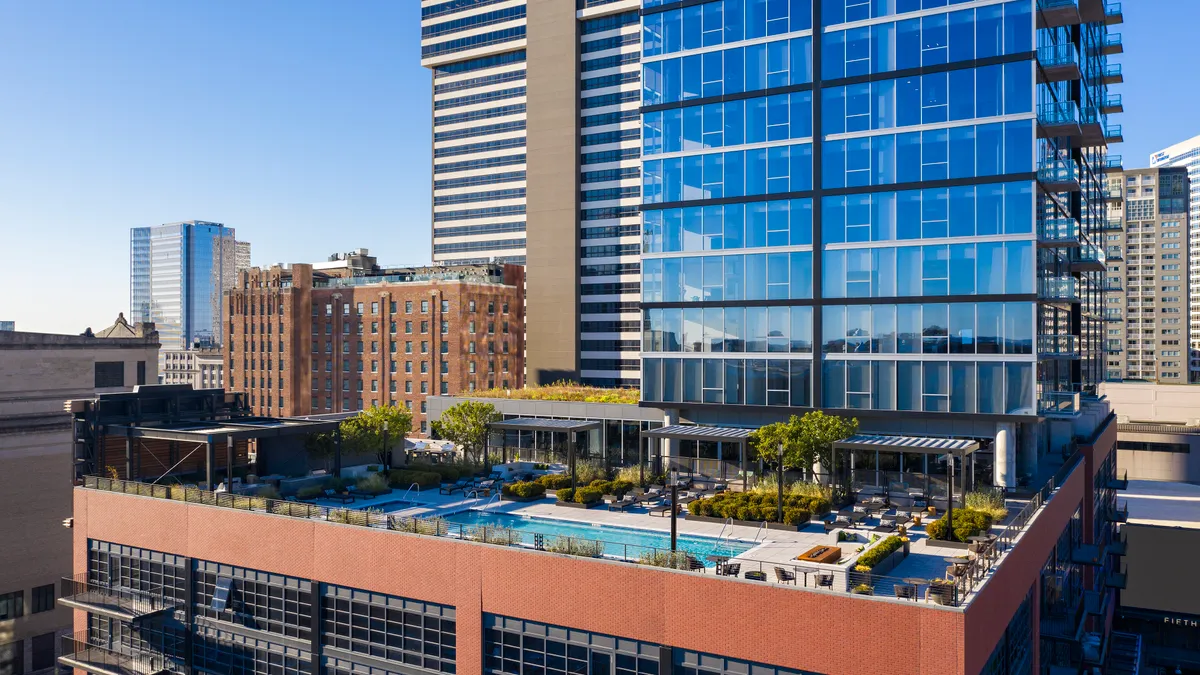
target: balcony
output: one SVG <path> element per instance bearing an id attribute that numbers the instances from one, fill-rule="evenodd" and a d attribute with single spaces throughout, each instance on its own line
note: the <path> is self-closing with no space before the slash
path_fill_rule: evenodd
<path id="1" fill-rule="evenodd" d="M 1123 192 L 1121 188 L 1104 188 L 1103 195 L 1106 202 L 1120 202 L 1123 198 Z"/>
<path id="2" fill-rule="evenodd" d="M 1038 229 L 1038 239 L 1039 245 L 1053 247 L 1074 247 L 1079 246 L 1079 223 L 1072 219 L 1052 219 L 1039 222 Z"/>
<path id="3" fill-rule="evenodd" d="M 1123 251 L 1123 247 L 1119 246 L 1111 246 L 1106 248 L 1105 255 L 1106 261 L 1120 261 L 1124 259 Z"/>
<path id="4" fill-rule="evenodd" d="M 134 589 L 89 581 L 85 573 L 74 577 L 63 577 L 60 581 L 60 589 L 58 603 L 65 606 L 124 621 L 135 622 L 174 610 L 180 604 L 172 600 L 150 593 Z"/>
<path id="5" fill-rule="evenodd" d="M 1102 272 L 1106 270 L 1107 257 L 1104 251 L 1101 247 L 1093 245 L 1086 245 L 1078 248 L 1070 258 L 1072 272 Z"/>
<path id="6" fill-rule="evenodd" d="M 1107 33 L 1104 37 L 1101 47 L 1101 53 L 1105 55 L 1114 55 L 1123 53 L 1122 35 L 1119 33 Z"/>
<path id="7" fill-rule="evenodd" d="M 1109 340 L 1106 346 L 1106 352 L 1110 354 L 1119 354 L 1123 352 L 1123 347 L 1120 340 Z"/>
<path id="8" fill-rule="evenodd" d="M 1101 78 L 1104 84 L 1110 85 L 1123 83 L 1123 77 L 1122 64 L 1118 63 L 1110 63 L 1106 65 Z"/>
<path id="9" fill-rule="evenodd" d="M 63 666 L 98 675 L 165 675 L 175 672 L 183 672 L 183 667 L 161 654 L 143 652 L 124 646 L 119 647 L 122 651 L 113 650 L 113 645 L 101 644 L 99 639 L 88 637 L 87 633 L 82 632 L 72 635 L 61 635 L 61 654 L 58 658 L 58 663 Z"/>
<path id="10" fill-rule="evenodd" d="M 1075 416 L 1081 411 L 1081 396 L 1079 392 L 1044 392 L 1040 394 L 1038 402 L 1039 414 L 1046 416 Z"/>
<path id="11" fill-rule="evenodd" d="M 1052 103 L 1039 105 L 1037 114 L 1039 138 L 1056 138 L 1063 137 L 1079 139 L 1082 135 L 1079 108 L 1076 102 L 1072 101 Z"/>
<path id="12" fill-rule="evenodd" d="M 1037 353 L 1039 357 L 1076 359 L 1080 357 L 1079 342 L 1078 336 L 1072 335 L 1039 335 Z"/>
<path id="13" fill-rule="evenodd" d="M 1108 155 L 1105 160 L 1104 165 L 1106 170 L 1120 171 L 1123 170 L 1123 161 L 1121 155 Z M 1108 101 L 1115 97 L 1119 106 L 1120 102 L 1120 95 L 1108 96 Z M 1117 110 L 1115 111 L 1105 111 L 1108 112 L 1121 112 L 1121 110 Z"/>
<path id="14" fill-rule="evenodd" d="M 1123 23 L 1123 16 L 1121 3 L 1117 2 L 1107 2 L 1105 6 L 1105 23 L 1108 25 L 1117 25 Z"/>
<path id="15" fill-rule="evenodd" d="M 1072 81 L 1080 79 L 1081 75 L 1078 53 L 1073 44 L 1068 44 L 1051 45 L 1040 47 L 1037 53 L 1039 67 L 1038 76 L 1038 82 L 1049 82 Z"/>
<path id="16" fill-rule="evenodd" d="M 1124 316 L 1122 310 L 1118 309 L 1106 309 L 1104 313 L 1104 317 L 1106 321 L 1115 322 L 1124 322 Z"/>
<path id="17" fill-rule="evenodd" d="M 1113 572 L 1107 575 L 1105 579 L 1105 587 L 1112 589 L 1125 589 L 1127 586 L 1127 578 L 1125 574 Z"/>
<path id="18" fill-rule="evenodd" d="M 1038 169 L 1037 178 L 1043 189 L 1048 193 L 1069 192 L 1079 191 L 1080 185 L 1077 166 L 1073 160 L 1047 160 Z"/>
<path id="19" fill-rule="evenodd" d="M 1109 489 L 1116 490 L 1127 490 L 1129 485 L 1128 477 L 1125 471 L 1120 478 L 1115 477 L 1109 480 L 1106 485 Z"/>
<path id="20" fill-rule="evenodd" d="M 1114 504 L 1105 509 L 1105 516 L 1110 522 L 1117 523 L 1125 523 L 1128 519 L 1128 509 L 1127 505 Z"/>
<path id="21" fill-rule="evenodd" d="M 1108 94 L 1100 107 L 1102 113 L 1109 114 L 1121 113 L 1124 111 L 1122 98 L 1120 94 Z M 1115 168 L 1119 170 L 1121 168 L 1119 164 Z M 1120 158 L 1118 155 L 1118 163 Z"/>
<path id="22" fill-rule="evenodd" d="M 1037 28 L 1057 28 L 1067 26 L 1076 25 L 1082 22 L 1079 4 L 1076 0 L 1037 0 Z M 1096 2 L 1096 0 L 1083 0 L 1087 2 Z"/>
<path id="23" fill-rule="evenodd" d="M 1106 591 L 1085 591 L 1083 597 L 1085 612 L 1093 616 L 1104 616 L 1107 612 L 1109 600 L 1112 594 Z"/>
<path id="24" fill-rule="evenodd" d="M 1072 277 L 1051 277 L 1039 279 L 1038 292 L 1039 299 L 1049 302 L 1061 302 L 1070 303 L 1079 301 L 1077 280 Z"/>
<path id="25" fill-rule="evenodd" d="M 1097 566 L 1101 564 L 1103 556 L 1101 550 L 1097 545 L 1087 544 L 1080 544 L 1072 551 L 1071 560 L 1076 564 L 1082 565 Z"/>
<path id="26" fill-rule="evenodd" d="M 1123 142 L 1123 131 L 1121 125 L 1108 125 L 1105 129 L 1104 135 L 1105 135 L 1106 142 L 1110 144 Z"/>
<path id="27" fill-rule="evenodd" d="M 1106 292 L 1123 291 L 1122 279 L 1109 277 L 1104 279 L 1101 285 L 1102 290 Z M 1136 305 L 1129 305 L 1132 307 Z"/>

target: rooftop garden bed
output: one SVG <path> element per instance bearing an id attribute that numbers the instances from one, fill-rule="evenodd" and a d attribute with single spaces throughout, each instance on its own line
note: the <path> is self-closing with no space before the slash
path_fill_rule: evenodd
<path id="1" fill-rule="evenodd" d="M 931 539 L 942 541 L 957 542 L 965 544 L 969 541 L 969 537 L 979 535 L 990 529 L 992 524 L 992 516 L 983 511 L 967 508 L 961 508 L 953 510 L 953 532 L 951 532 L 945 516 L 928 524 L 925 531 Z"/>
<path id="2" fill-rule="evenodd" d="M 572 382 L 562 381 L 550 385 L 538 386 L 530 386 L 520 389 L 495 388 L 477 391 L 469 395 L 473 398 L 484 398 L 582 402 L 595 403 L 636 404 L 640 401 L 640 390 L 632 388 L 605 388 L 583 385 Z"/>

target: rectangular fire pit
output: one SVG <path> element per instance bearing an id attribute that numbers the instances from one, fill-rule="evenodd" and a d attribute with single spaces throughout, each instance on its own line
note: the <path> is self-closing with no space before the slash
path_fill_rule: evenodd
<path id="1" fill-rule="evenodd" d="M 837 546 L 817 546 L 797 557 L 800 561 L 831 564 L 836 564 L 840 560 L 841 554 L 841 549 Z"/>

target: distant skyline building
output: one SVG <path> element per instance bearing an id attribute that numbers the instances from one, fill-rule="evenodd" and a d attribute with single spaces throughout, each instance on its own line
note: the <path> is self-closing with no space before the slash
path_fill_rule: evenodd
<path id="1" fill-rule="evenodd" d="M 233 286 L 236 277 L 238 249 L 234 230 L 219 223 L 193 220 L 131 229 L 130 268 L 130 317 L 135 322 L 154 322 L 158 329 L 164 350 L 189 348 L 194 345 L 214 346 L 222 343 L 222 293 Z"/>
<path id="2" fill-rule="evenodd" d="M 433 260 L 450 264 L 479 264 L 491 260 L 528 265 L 529 381 L 539 384 L 568 378 L 600 386 L 638 386 L 639 378 L 640 128 L 640 25 L 638 0 L 538 0 L 495 2 L 456 2 L 425 0 L 421 3 L 422 45 L 421 64 L 432 71 L 433 125 Z"/>
<path id="3" fill-rule="evenodd" d="M 1189 308 L 1190 331 L 1193 337 L 1200 337 L 1200 134 L 1150 155 L 1150 168 L 1183 167 L 1187 169 L 1190 184 L 1188 212 L 1190 224 L 1189 229 L 1190 255 L 1188 259 L 1188 283 L 1191 301 Z M 1193 369 L 1200 369 L 1200 359 L 1193 357 L 1191 365 Z M 1200 349 L 1200 342 L 1193 341 L 1192 346 L 1193 355 Z"/>
<path id="4" fill-rule="evenodd" d="M 251 246 L 250 242 L 240 241 L 235 241 L 236 250 L 235 265 L 237 271 L 249 270 L 251 266 Z"/>
<path id="5" fill-rule="evenodd" d="M 15 331 L 15 321 L 0 321 L 0 331 Z"/>

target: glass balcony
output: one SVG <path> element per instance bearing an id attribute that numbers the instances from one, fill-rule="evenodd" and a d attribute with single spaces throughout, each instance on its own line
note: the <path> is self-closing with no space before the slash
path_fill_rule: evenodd
<path id="1" fill-rule="evenodd" d="M 1038 180 L 1047 192 L 1062 192 L 1075 191 L 1080 189 L 1077 165 L 1073 160 L 1048 160 L 1041 163 L 1038 169 Z"/>
<path id="2" fill-rule="evenodd" d="M 1071 302 L 1078 301 L 1078 283 L 1074 277 L 1050 277 L 1039 280 L 1038 294 L 1040 299 L 1053 302 Z"/>
<path id="3" fill-rule="evenodd" d="M 1104 280 L 1101 285 L 1102 289 L 1107 292 L 1114 291 L 1123 291 L 1123 284 L 1121 279 L 1109 277 Z M 1130 307 L 1135 306 L 1131 304 Z"/>
<path id="4" fill-rule="evenodd" d="M 1109 353 L 1118 354 L 1123 352 L 1123 346 L 1120 340 L 1107 340 L 1106 351 Z"/>
<path id="5" fill-rule="evenodd" d="M 1121 125 L 1108 125 L 1105 129 L 1105 138 L 1108 143 L 1119 143 L 1123 142 L 1123 131 Z"/>
<path id="6" fill-rule="evenodd" d="M 1038 11 L 1037 15 L 1039 28 L 1055 28 L 1079 24 L 1081 20 L 1078 0 L 1037 0 Z"/>
<path id="7" fill-rule="evenodd" d="M 1124 321 L 1124 315 L 1122 309 L 1116 309 L 1110 308 L 1105 310 L 1104 315 L 1105 320 L 1119 322 Z"/>
<path id="8" fill-rule="evenodd" d="M 1113 155 L 1109 154 L 1105 160 L 1104 165 L 1107 170 L 1114 170 L 1119 171 L 1123 169 L 1123 161 L 1121 155 Z M 1118 94 L 1117 98 L 1120 98 Z"/>
<path id="9" fill-rule="evenodd" d="M 1107 257 L 1104 251 L 1101 247 L 1093 245 L 1085 245 L 1077 249 L 1074 255 L 1071 259 L 1071 263 L 1073 271 L 1104 271 L 1106 268 Z"/>
<path id="10" fill-rule="evenodd" d="M 1123 248 L 1120 246 L 1109 246 L 1105 252 L 1105 257 L 1106 261 L 1119 261 L 1123 259 Z"/>
<path id="11" fill-rule="evenodd" d="M 1042 245 L 1057 246 L 1077 246 L 1079 242 L 1079 223 L 1072 219 L 1061 219 L 1042 220 L 1038 226 L 1038 240 Z"/>
<path id="12" fill-rule="evenodd" d="M 1044 138 L 1059 137 L 1077 137 L 1081 134 L 1080 125 L 1080 116 L 1078 104 L 1073 101 L 1043 104 L 1039 105 L 1037 116 L 1039 127 L 1039 136 Z"/>
<path id="13" fill-rule="evenodd" d="M 1107 2 L 1105 8 L 1105 22 L 1109 25 L 1115 25 L 1123 23 L 1123 16 L 1122 7 L 1120 2 Z"/>
<path id="14" fill-rule="evenodd" d="M 1042 393 L 1039 397 L 1039 412 L 1044 415 L 1076 415 L 1081 409 L 1081 396 L 1079 392 L 1066 392 L 1052 391 Z"/>
<path id="15" fill-rule="evenodd" d="M 1107 370 L 1106 373 L 1106 380 L 1118 382 L 1124 379 L 1122 371 L 1118 370 Z"/>
<path id="16" fill-rule="evenodd" d="M 1123 112 L 1123 107 L 1122 96 L 1119 94 L 1108 94 L 1101 106 L 1102 113 L 1111 114 L 1119 113 Z"/>
<path id="17" fill-rule="evenodd" d="M 1123 77 L 1122 64 L 1118 63 L 1110 63 L 1105 66 L 1102 79 L 1105 84 L 1119 84 L 1123 82 Z"/>
<path id="18" fill-rule="evenodd" d="M 1063 358 L 1079 358 L 1080 354 L 1078 336 L 1070 335 L 1039 335 L 1038 340 L 1038 348 L 1037 352 L 1040 357 Z"/>
<path id="19" fill-rule="evenodd" d="M 1074 45 L 1067 42 L 1067 44 L 1051 45 L 1040 47 L 1037 52 L 1039 64 L 1041 68 L 1038 74 L 1041 81 L 1046 82 L 1052 82 L 1078 80 L 1081 76 L 1078 53 Z"/>
<path id="20" fill-rule="evenodd" d="M 1121 188 L 1105 188 L 1103 192 L 1105 200 L 1114 202 L 1123 200 L 1123 193 Z M 1124 229 L 1123 228 L 1115 228 L 1117 229 Z M 1115 221 L 1119 223 L 1121 221 Z"/>
<path id="21" fill-rule="evenodd" d="M 1104 37 L 1101 47 L 1101 52 L 1106 55 L 1113 55 L 1123 53 L 1122 35 L 1119 33 L 1107 33 Z"/>

